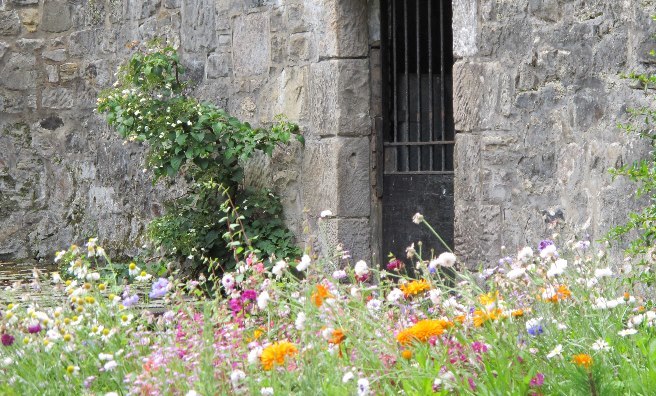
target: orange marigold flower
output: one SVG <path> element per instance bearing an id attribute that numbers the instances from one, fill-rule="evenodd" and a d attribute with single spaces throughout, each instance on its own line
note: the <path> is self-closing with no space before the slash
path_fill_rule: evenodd
<path id="1" fill-rule="evenodd" d="M 297 354 L 298 351 L 295 345 L 289 342 L 285 341 L 280 341 L 272 344 L 266 347 L 262 352 L 260 359 L 264 370 L 271 370 L 276 364 L 283 365 L 286 355 L 291 357 Z"/>
<path id="2" fill-rule="evenodd" d="M 546 290 L 544 289 L 541 297 L 547 301 L 554 302 L 552 303 L 557 303 L 561 300 L 567 299 L 571 296 L 571 292 L 566 285 L 561 285 L 556 289 L 550 288 Z"/>
<path id="3" fill-rule="evenodd" d="M 317 283 L 315 291 L 313 292 L 311 296 L 311 300 L 317 307 L 321 307 L 323 303 L 323 300 L 327 298 L 332 298 L 333 296 L 324 285 L 318 284 Z"/>
<path id="4" fill-rule="evenodd" d="M 513 317 L 522 317 L 524 315 L 524 311 L 522 309 L 512 310 L 511 315 Z"/>
<path id="5" fill-rule="evenodd" d="M 396 337 L 397 341 L 402 345 L 407 345 L 413 341 L 428 342 L 431 337 L 438 336 L 444 333 L 445 328 L 453 326 L 453 323 L 443 320 L 423 320 L 418 322 L 409 328 L 402 330 Z"/>
<path id="6" fill-rule="evenodd" d="M 411 350 L 406 349 L 401 352 L 401 355 L 404 359 L 409 360 L 411 359 L 413 354 Z"/>
<path id="7" fill-rule="evenodd" d="M 454 322 L 459 322 L 457 323 L 463 324 L 465 322 L 466 318 L 466 316 L 464 315 L 459 315 L 454 317 Z"/>
<path id="8" fill-rule="evenodd" d="M 426 279 L 420 279 L 422 280 L 414 281 L 400 285 L 400 290 L 404 292 L 405 297 L 416 295 L 424 291 L 430 290 L 430 285 Z"/>
<path id="9" fill-rule="evenodd" d="M 346 337 L 342 329 L 335 329 L 332 334 L 332 336 L 329 341 L 329 343 L 339 345 Z"/>
<path id="10" fill-rule="evenodd" d="M 577 355 L 573 355 L 572 362 L 579 366 L 589 369 L 592 365 L 593 361 L 592 357 L 588 354 L 575 354 Z"/>

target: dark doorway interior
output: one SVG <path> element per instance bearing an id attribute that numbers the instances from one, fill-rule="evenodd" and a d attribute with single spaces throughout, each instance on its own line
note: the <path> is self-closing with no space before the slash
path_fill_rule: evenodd
<path id="1" fill-rule="evenodd" d="M 381 0 L 381 33 L 383 117 L 383 137 L 379 140 L 382 170 L 382 257 L 386 257 L 390 252 L 399 258 L 405 258 L 405 248 L 413 242 L 423 241 L 424 258 L 429 258 L 432 248 L 436 254 L 445 250 L 434 236 L 425 227 L 413 224 L 411 220 L 414 213 L 421 212 L 448 244 L 453 247 L 454 200 L 453 195 L 454 132 L 452 97 L 452 1 L 414 0 Z"/>

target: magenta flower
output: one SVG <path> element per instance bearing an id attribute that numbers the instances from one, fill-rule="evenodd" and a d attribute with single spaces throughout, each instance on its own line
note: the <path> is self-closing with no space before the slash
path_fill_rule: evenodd
<path id="1" fill-rule="evenodd" d="M 28 327 L 28 331 L 30 334 L 39 333 L 42 329 L 42 328 L 39 322 L 36 322 L 36 323 L 29 326 Z"/>
<path id="2" fill-rule="evenodd" d="M 488 351 L 488 347 L 485 343 L 478 341 L 471 343 L 472 350 L 477 353 L 484 353 Z"/>
<path id="3" fill-rule="evenodd" d="M 399 271 L 404 267 L 404 263 L 400 260 L 398 259 L 396 259 L 389 262 L 386 267 L 388 271 Z"/>
<path id="4" fill-rule="evenodd" d="M 244 290 L 241 297 L 243 301 L 244 300 L 248 300 L 255 301 L 257 298 L 257 294 L 255 290 Z"/>
<path id="5" fill-rule="evenodd" d="M 230 309 L 233 313 L 236 313 L 242 310 L 242 308 L 243 308 L 240 300 L 238 299 L 231 299 L 228 304 Z"/>
<path id="6" fill-rule="evenodd" d="M 531 380 L 530 382 L 530 386 L 533 387 L 539 387 L 543 385 L 545 376 L 541 373 L 537 373 Z"/>
<path id="7" fill-rule="evenodd" d="M 15 338 L 12 335 L 5 333 L 0 337 L 0 341 L 1 341 L 3 346 L 11 346 L 14 342 Z"/>
<path id="8" fill-rule="evenodd" d="M 471 378 L 468 378 L 468 382 L 470 387 L 472 391 L 476 391 L 476 385 L 473 378 L 469 377 Z"/>

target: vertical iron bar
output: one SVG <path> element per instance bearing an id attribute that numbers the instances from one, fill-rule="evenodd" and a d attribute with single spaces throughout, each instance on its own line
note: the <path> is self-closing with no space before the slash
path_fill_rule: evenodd
<path id="1" fill-rule="evenodd" d="M 428 105 L 429 127 L 429 141 L 433 141 L 434 137 L 434 123 L 433 80 L 433 71 L 432 67 L 433 63 L 432 33 L 432 7 L 431 9 L 432 0 L 428 0 L 428 5 L 428 75 L 429 83 L 428 81 L 429 93 Z M 433 156 L 434 146 L 430 146 L 429 151 L 429 170 L 433 171 Z"/>
<path id="2" fill-rule="evenodd" d="M 421 82 L 421 50 L 420 29 L 421 25 L 420 12 L 420 0 L 416 0 L 416 52 L 417 50 L 416 59 L 417 63 L 416 67 L 417 73 L 417 94 L 416 92 L 417 100 L 417 141 L 424 141 L 423 136 L 422 119 Z M 417 170 L 422 171 L 422 146 L 417 147 Z"/>
<path id="3" fill-rule="evenodd" d="M 446 81 L 445 70 L 444 43 L 445 30 L 444 23 L 444 7 L 442 2 L 440 2 L 440 53 L 440 67 L 441 73 L 440 80 L 441 124 L 441 140 L 444 141 L 446 132 L 446 121 L 445 98 L 445 85 Z M 445 145 L 440 145 L 441 149 L 441 171 L 445 171 L 445 160 L 446 154 Z"/>
<path id="4" fill-rule="evenodd" d="M 392 12 L 392 23 L 391 27 L 392 33 L 392 47 L 393 53 L 392 57 L 393 69 L 393 89 L 392 87 L 394 113 L 393 120 L 393 141 L 398 143 L 398 130 L 399 126 L 398 113 L 398 82 L 397 49 L 397 39 L 396 6 L 396 1 L 392 0 L 391 2 Z M 395 147 L 394 152 L 396 158 L 394 159 L 395 167 L 395 171 L 400 171 L 400 150 Z"/>
<path id="5" fill-rule="evenodd" d="M 403 0 L 404 10 L 404 60 L 405 62 L 404 67 L 406 95 L 405 127 L 404 141 L 409 141 L 409 112 L 410 108 L 409 97 L 410 96 L 409 91 L 410 86 L 409 83 L 409 51 L 408 38 L 408 19 L 407 0 Z M 405 171 L 409 171 L 409 147 L 405 145 Z"/>

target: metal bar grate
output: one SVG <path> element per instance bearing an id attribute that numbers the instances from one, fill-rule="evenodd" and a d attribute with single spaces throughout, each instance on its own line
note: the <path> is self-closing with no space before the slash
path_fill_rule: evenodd
<path id="1" fill-rule="evenodd" d="M 385 47 L 387 64 L 384 69 L 384 83 L 386 87 L 384 101 L 384 131 L 383 149 L 385 174 L 428 174 L 453 172 L 454 128 L 452 110 L 452 35 L 451 30 L 452 6 L 450 1 L 417 0 L 382 0 L 382 23 L 386 24 L 383 39 L 388 43 Z"/>

